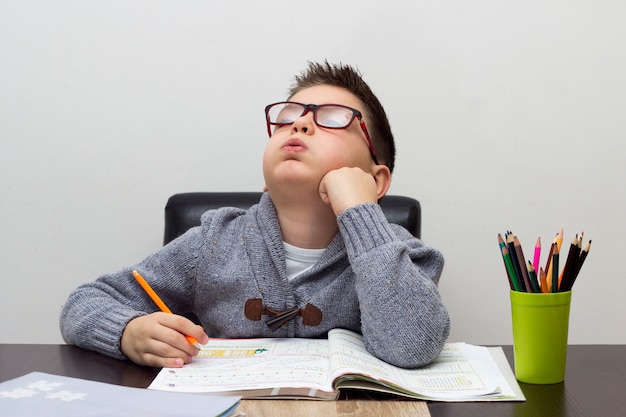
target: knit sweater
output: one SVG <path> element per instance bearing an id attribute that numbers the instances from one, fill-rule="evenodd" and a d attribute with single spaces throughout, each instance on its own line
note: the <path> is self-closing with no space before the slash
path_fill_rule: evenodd
<path id="1" fill-rule="evenodd" d="M 200 226 L 193 228 L 138 264 L 101 277 L 74 290 L 63 307 L 60 319 L 61 332 L 66 342 L 121 359 L 125 358 L 120 349 L 122 331 L 131 319 L 159 310 L 132 277 L 132 270 L 137 269 L 175 314 L 194 312 L 209 337 L 221 338 L 286 337 L 324 337 L 331 328 L 344 328 L 362 333 L 368 351 L 377 357 L 396 366 L 414 368 L 427 364 L 440 352 L 449 334 L 450 320 L 436 287 L 445 261 L 440 252 L 425 245 L 400 226 L 388 223 L 379 205 L 366 203 L 344 210 L 337 218 L 339 231 L 315 265 L 291 280 L 287 279 L 283 242 L 275 208 L 268 193 L 264 193 L 259 203 L 248 210 L 224 208 L 203 213 Z M 302 317 L 296 317 L 274 331 L 265 324 L 269 316 L 254 320 L 244 315 L 244 306 L 249 299 L 261 299 L 264 307 L 277 311 L 304 307 L 310 303 L 322 312 L 321 322 L 317 325 L 305 324 Z"/>

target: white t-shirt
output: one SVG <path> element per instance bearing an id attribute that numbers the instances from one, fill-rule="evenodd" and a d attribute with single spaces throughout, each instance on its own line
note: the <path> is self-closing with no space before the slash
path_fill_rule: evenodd
<path id="1" fill-rule="evenodd" d="M 286 260 L 286 270 L 288 279 L 291 280 L 301 273 L 313 266 L 317 261 L 326 249 L 306 249 L 297 247 L 284 242 L 283 242 Z"/>

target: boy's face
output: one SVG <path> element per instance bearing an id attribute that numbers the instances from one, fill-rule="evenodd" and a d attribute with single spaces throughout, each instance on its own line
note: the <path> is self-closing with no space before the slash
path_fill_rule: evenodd
<path id="1" fill-rule="evenodd" d="M 359 167 L 368 173 L 374 165 L 365 136 L 356 118 L 346 129 L 331 129 L 317 126 L 314 121 L 313 111 L 308 111 L 305 115 L 295 120 L 293 124 L 285 126 L 276 126 L 274 131 L 266 146 L 263 158 L 263 168 L 266 184 L 271 192 L 272 187 L 291 183 L 306 187 L 318 187 L 323 177 L 330 171 L 344 167 Z M 338 104 L 350 107 L 360 111 L 367 122 L 362 103 L 351 93 L 341 88 L 327 85 L 321 85 L 303 89 L 288 100 L 306 104 Z"/>

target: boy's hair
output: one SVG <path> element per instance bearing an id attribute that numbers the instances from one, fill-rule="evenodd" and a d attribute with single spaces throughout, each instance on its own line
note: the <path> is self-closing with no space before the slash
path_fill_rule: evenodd
<path id="1" fill-rule="evenodd" d="M 309 62 L 309 67 L 299 75 L 295 75 L 295 82 L 289 91 L 290 98 L 301 90 L 319 85 L 327 85 L 339 87 L 347 90 L 358 98 L 365 106 L 364 110 L 368 117 L 367 128 L 380 163 L 385 165 L 393 172 L 395 161 L 395 143 L 386 114 L 382 105 L 356 69 L 348 65 L 331 64 L 324 60 L 324 63 Z"/>

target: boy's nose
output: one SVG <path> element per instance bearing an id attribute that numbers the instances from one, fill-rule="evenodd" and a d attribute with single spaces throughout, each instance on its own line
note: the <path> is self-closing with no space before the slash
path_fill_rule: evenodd
<path id="1" fill-rule="evenodd" d="M 302 115 L 293 122 L 292 127 L 292 131 L 295 132 L 301 131 L 306 134 L 309 133 L 309 134 L 313 133 L 315 124 L 314 120 L 314 116 L 313 112 L 309 110 Z"/>

